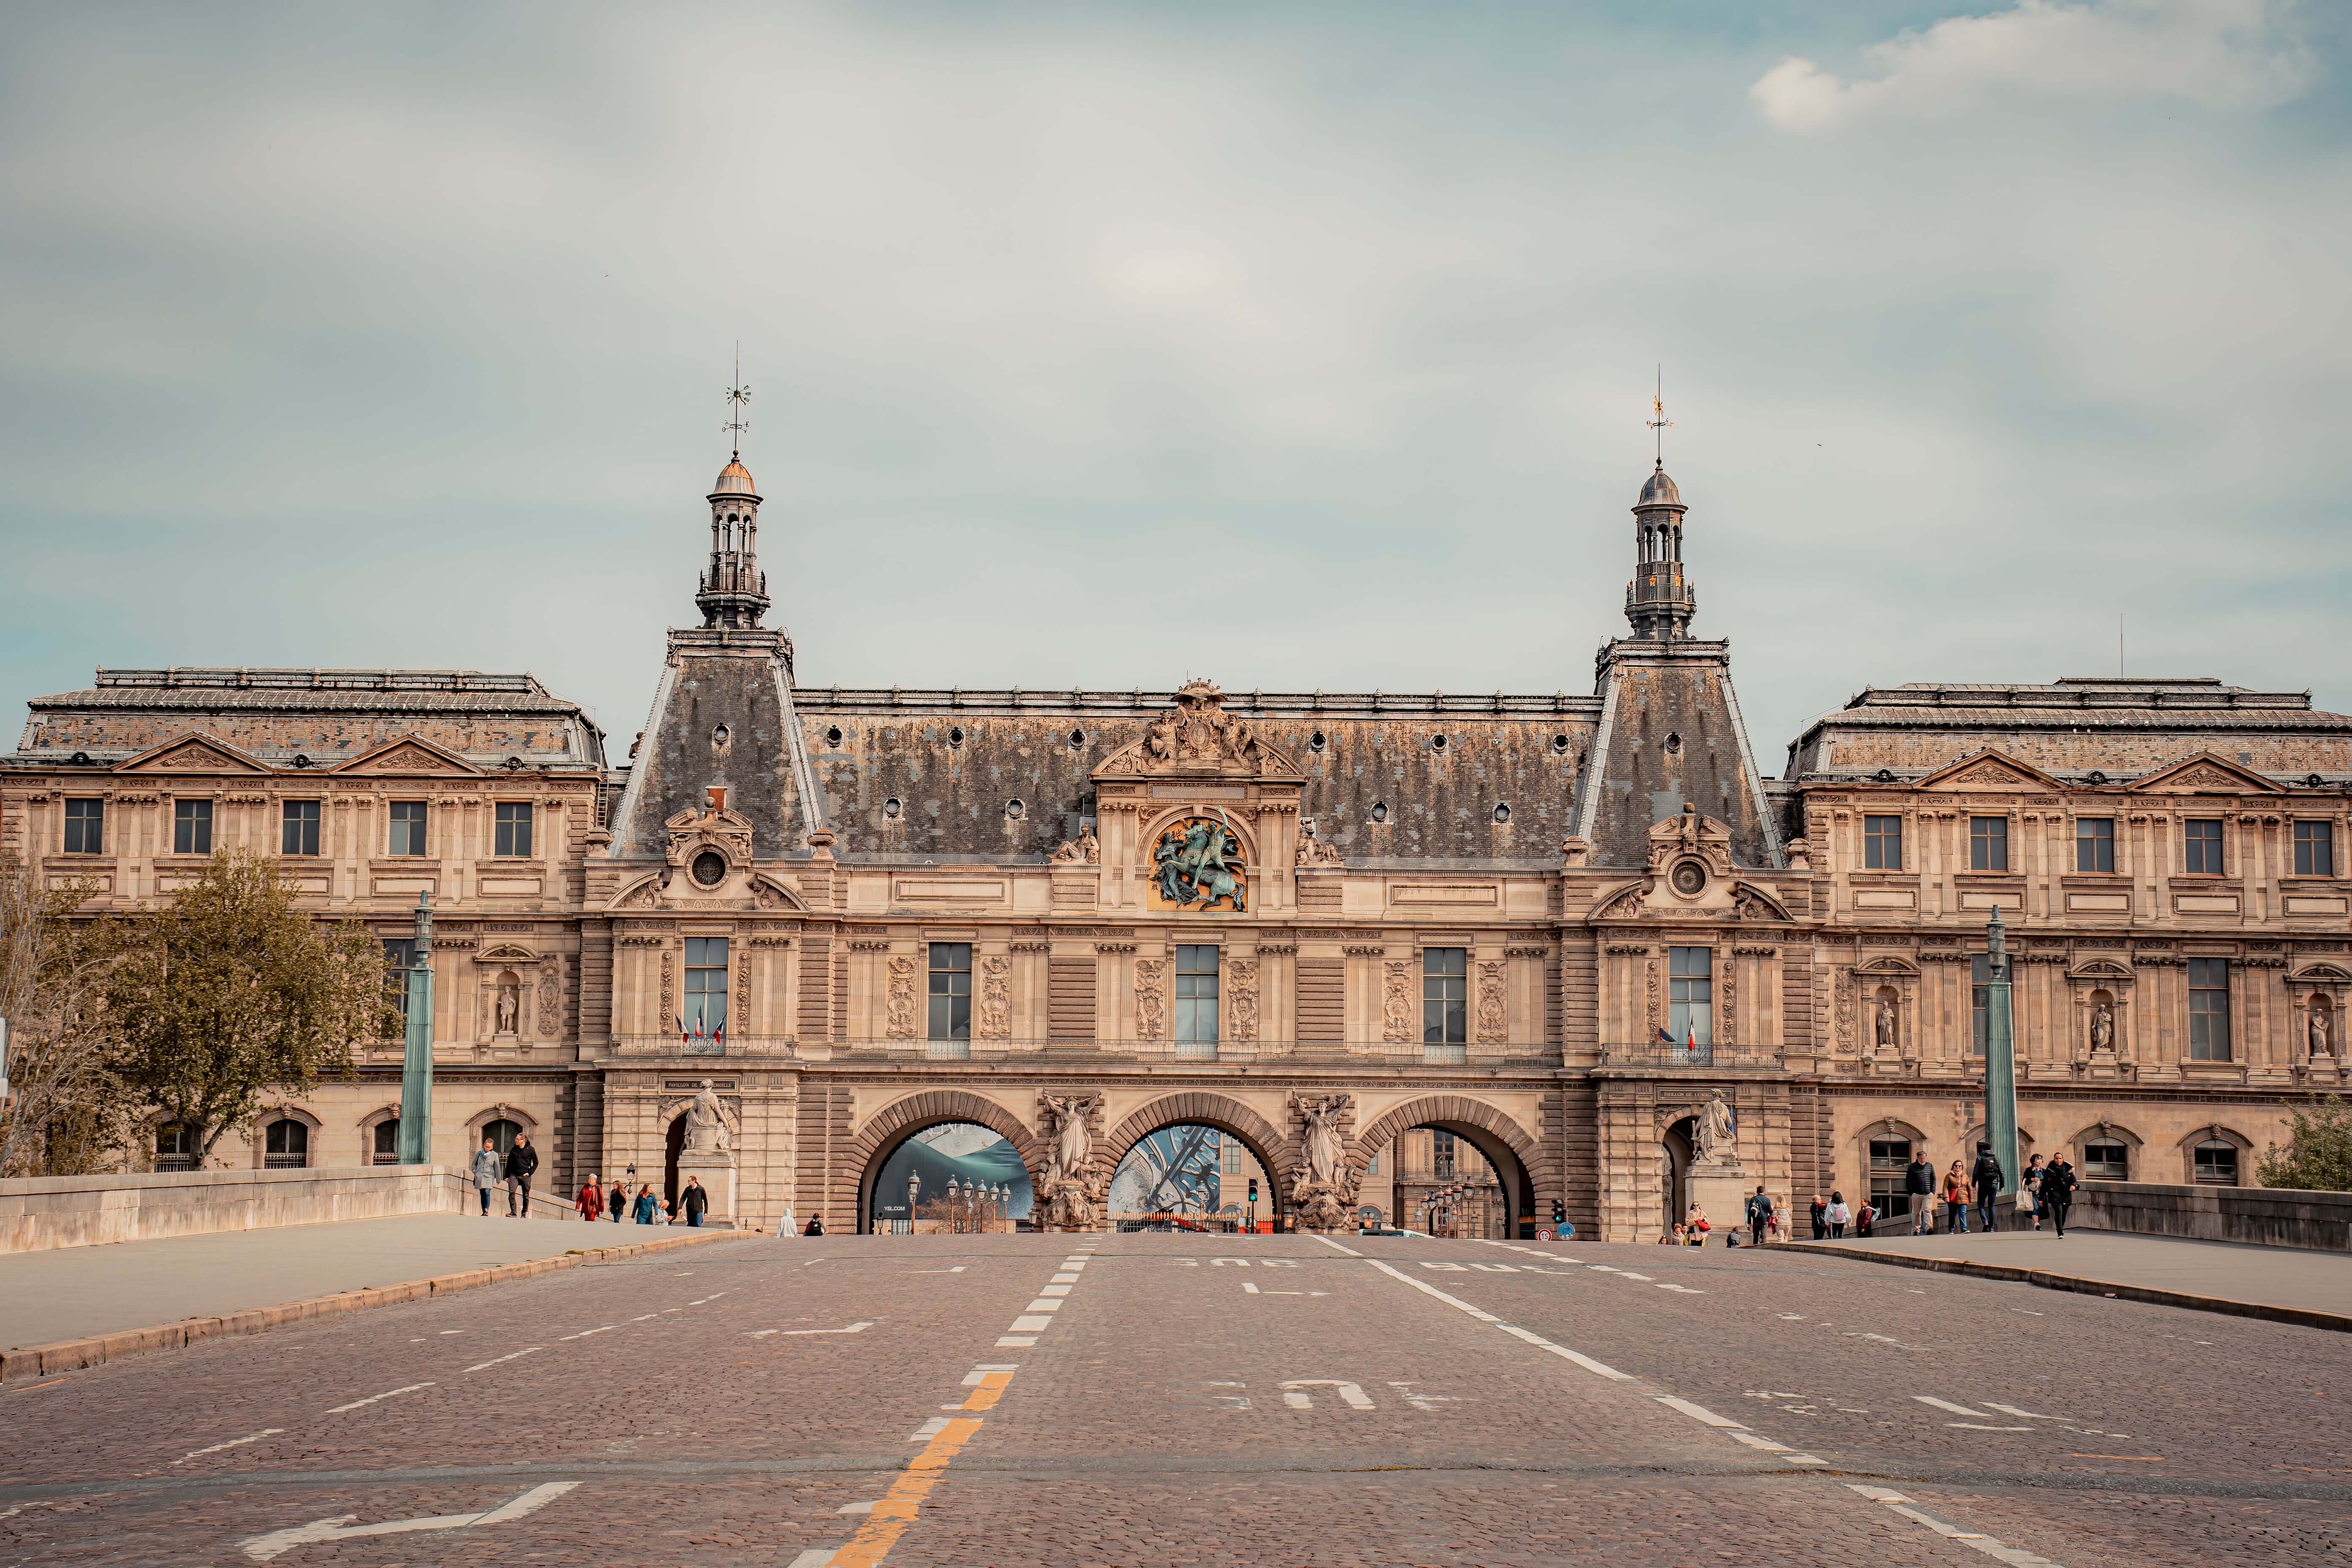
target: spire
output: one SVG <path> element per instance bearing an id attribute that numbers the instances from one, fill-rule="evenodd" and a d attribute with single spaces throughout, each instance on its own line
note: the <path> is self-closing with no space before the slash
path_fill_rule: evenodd
<path id="1" fill-rule="evenodd" d="M 751 394 L 740 376 L 739 344 L 735 382 L 726 393 L 730 418 L 723 427 L 734 440 L 730 461 L 721 470 L 708 499 L 711 510 L 711 546 L 709 567 L 700 579 L 696 598 L 707 627 L 756 628 L 770 604 L 756 553 L 757 511 L 761 500 L 750 472 L 740 462 L 740 441 L 749 424 L 743 416 Z"/>
<path id="2" fill-rule="evenodd" d="M 1657 433 L 1653 473 L 1644 483 L 1633 509 L 1637 526 L 1637 558 L 1634 574 L 1627 589 L 1625 612 L 1636 639 L 1666 641 L 1686 637 L 1696 597 L 1683 569 L 1682 548 L 1683 516 L 1686 510 L 1675 484 L 1663 470 L 1663 429 L 1672 426 L 1662 410 L 1662 370 L 1648 426 Z"/>

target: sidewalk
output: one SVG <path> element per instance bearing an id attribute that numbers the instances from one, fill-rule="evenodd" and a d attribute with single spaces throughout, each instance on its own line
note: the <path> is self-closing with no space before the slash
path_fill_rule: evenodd
<path id="1" fill-rule="evenodd" d="M 1952 1259 L 2007 1270 L 2025 1270 L 2197 1298 L 2305 1312 L 2352 1314 L 2352 1255 L 2073 1229 L 2063 1239 L 2051 1231 L 2007 1230 L 1988 1234 L 1899 1237 L 1803 1245 L 1811 1249 L 1915 1259 Z"/>
<path id="2" fill-rule="evenodd" d="M 572 1250 L 639 1245 L 660 1238 L 739 1235 L 733 1232 L 545 1219 L 516 1220 L 450 1215 L 419 1215 L 0 1255 L 0 1352 L 234 1313 L 504 1265 L 560 1258 Z"/>

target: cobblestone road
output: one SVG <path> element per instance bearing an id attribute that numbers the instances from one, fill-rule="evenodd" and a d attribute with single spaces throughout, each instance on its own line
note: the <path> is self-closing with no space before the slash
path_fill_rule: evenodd
<path id="1" fill-rule="evenodd" d="M 2352 1563 L 2352 1343 L 2341 1335 L 1793 1254 L 1339 1238 L 1131 1237 L 734 1241 L 122 1362 L 0 1394 L 0 1563 L 562 1563 L 987 1564 L 2035 1564 Z"/>

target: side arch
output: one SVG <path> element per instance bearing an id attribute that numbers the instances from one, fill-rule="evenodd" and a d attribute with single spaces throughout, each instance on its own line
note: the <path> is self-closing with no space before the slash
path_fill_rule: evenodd
<path id="1" fill-rule="evenodd" d="M 1043 1178 L 1046 1157 L 1028 1127 L 1012 1110 L 992 1099 L 961 1089 L 934 1089 L 909 1094 L 877 1110 L 848 1144 L 845 1163 L 858 1173 L 856 1230 L 862 1234 L 872 1225 L 873 1184 L 887 1156 L 908 1138 L 929 1128 L 952 1122 L 968 1122 L 982 1126 L 1007 1139 L 1030 1173 L 1033 1185 Z"/>
<path id="2" fill-rule="evenodd" d="M 1368 1127 L 1359 1129 L 1347 1153 L 1351 1180 L 1360 1181 L 1372 1152 L 1391 1146 L 1402 1132 L 1417 1126 L 1433 1126 L 1468 1135 L 1491 1164 L 1496 1145 L 1507 1151 L 1518 1167 L 1525 1190 L 1510 1194 L 1513 1220 L 1532 1217 L 1544 1199 L 1552 1196 L 1566 1197 L 1557 1163 L 1545 1151 L 1543 1144 L 1510 1115 L 1483 1101 L 1463 1095 L 1433 1095 L 1412 1100 L 1391 1110 Z"/>
<path id="3" fill-rule="evenodd" d="M 1304 1159 L 1296 1139 L 1272 1125 L 1245 1103 L 1212 1091 L 1190 1091 L 1160 1097 L 1130 1113 L 1097 1146 L 1091 1177 L 1106 1191 L 1119 1164 L 1139 1142 L 1153 1132 L 1171 1126 L 1191 1124 L 1210 1126 L 1243 1141 L 1267 1173 L 1269 1187 L 1267 1215 L 1278 1225 L 1289 1208 L 1286 1184 Z"/>

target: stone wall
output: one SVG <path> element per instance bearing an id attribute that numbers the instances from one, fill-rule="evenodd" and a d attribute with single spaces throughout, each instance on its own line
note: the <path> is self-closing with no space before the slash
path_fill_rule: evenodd
<path id="1" fill-rule="evenodd" d="M 2083 1228 L 2251 1244 L 2352 1251 L 2352 1194 L 2256 1188 L 2088 1182 L 2080 1185 L 2070 1222 Z"/>
<path id="2" fill-rule="evenodd" d="M 459 1211 L 474 1200 L 464 1174 L 443 1165 L 407 1167 L 200 1172 L 167 1174 L 121 1174 L 0 1180 L 0 1254 L 324 1222 Z M 567 1211 L 542 1199 L 533 1205 L 541 1215 Z M 503 1194 L 493 1200 L 494 1212 L 503 1211 Z"/>

